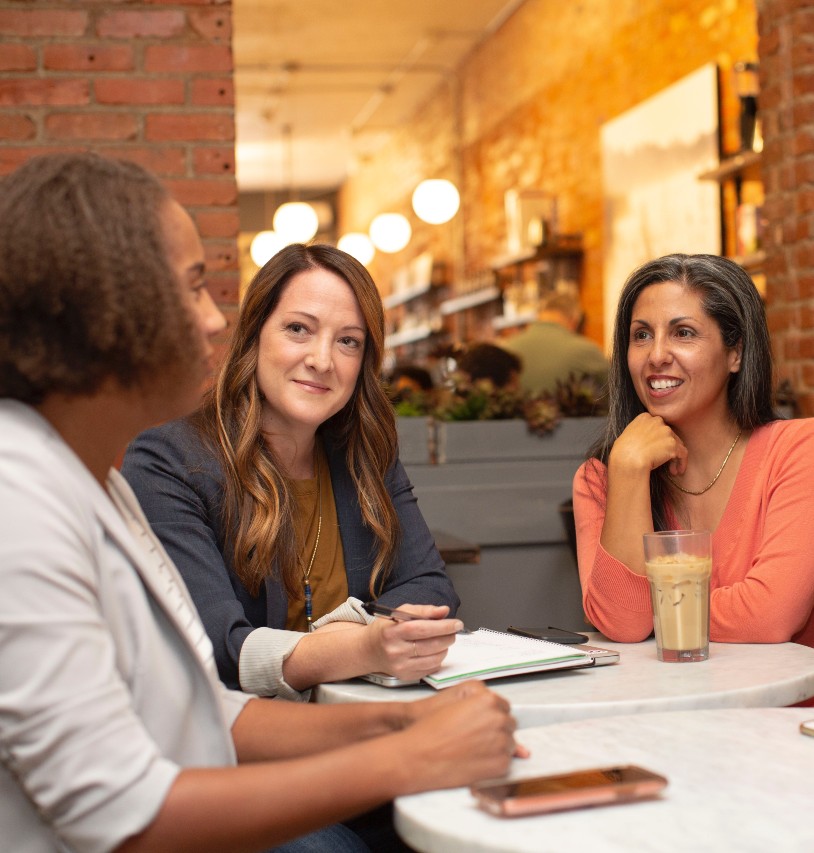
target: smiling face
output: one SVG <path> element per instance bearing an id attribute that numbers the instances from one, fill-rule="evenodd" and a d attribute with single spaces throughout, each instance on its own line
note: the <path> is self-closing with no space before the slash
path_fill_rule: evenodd
<path id="1" fill-rule="evenodd" d="M 675 282 L 665 282 L 651 285 L 642 290 L 633 306 L 627 357 L 628 368 L 638 397 L 649 413 L 663 417 L 666 422 L 676 427 L 696 424 L 709 417 L 729 418 L 727 388 L 730 374 L 738 372 L 740 365 L 740 346 L 730 349 L 725 346 L 717 322 L 704 311 L 701 294 Z"/>
<path id="2" fill-rule="evenodd" d="M 260 332 L 256 382 L 263 396 L 263 431 L 273 442 L 275 437 L 301 437 L 305 442 L 311 438 L 319 426 L 342 409 L 349 401 L 354 391 L 363 361 L 366 335 L 366 324 L 358 302 L 349 284 L 337 274 L 321 268 L 313 268 L 295 275 L 287 284 L 276 307 L 266 320 Z"/>

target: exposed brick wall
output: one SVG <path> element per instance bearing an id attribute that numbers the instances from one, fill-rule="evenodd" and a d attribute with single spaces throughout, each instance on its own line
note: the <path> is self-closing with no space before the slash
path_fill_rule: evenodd
<path id="1" fill-rule="evenodd" d="M 32 2 L 0 0 L 0 173 L 7 173 L 33 155 L 50 151 L 88 149 L 138 162 L 159 175 L 196 220 L 208 256 L 210 291 L 228 315 L 234 312 L 238 294 L 237 247 L 238 222 L 234 146 L 235 129 L 231 42 L 231 0 L 156 0 L 119 2 L 39 0 Z"/>
<path id="2" fill-rule="evenodd" d="M 583 232 L 586 252 L 582 294 L 588 317 L 587 333 L 601 343 L 603 333 L 602 266 L 604 234 L 600 142 L 601 125 L 711 61 L 721 68 L 724 144 L 727 151 L 737 151 L 737 100 L 732 90 L 731 67 L 736 61 L 757 59 L 757 28 L 755 0 L 584 0 L 569 2 L 529 0 L 490 38 L 473 53 L 460 71 L 460 103 L 463 161 L 462 208 L 465 225 L 466 275 L 474 275 L 505 251 L 504 192 L 511 188 L 544 189 L 558 196 L 561 230 Z M 437 95 L 418 112 L 415 122 L 355 174 L 341 196 L 340 216 L 344 230 L 366 230 L 371 217 L 385 208 L 409 215 L 419 235 L 407 250 L 393 257 L 377 256 L 372 272 L 386 293 L 392 269 L 432 240 L 454 252 L 454 237 L 439 225 L 430 233 L 410 214 L 409 199 L 416 182 L 424 177 L 453 177 L 450 156 L 454 114 L 449 85 L 440 83 Z"/>
<path id="3" fill-rule="evenodd" d="M 765 193 L 767 272 L 767 310 L 779 376 L 790 380 L 797 395 L 800 414 L 814 416 L 814 4 L 809 0 L 759 0 L 760 63 L 761 88 L 759 107 L 764 129 L 765 144 L 762 164 Z"/>

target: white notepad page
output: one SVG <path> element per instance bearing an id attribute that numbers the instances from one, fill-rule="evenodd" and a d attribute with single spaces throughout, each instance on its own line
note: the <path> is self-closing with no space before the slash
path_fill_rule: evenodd
<path id="1" fill-rule="evenodd" d="M 451 646 L 440 670 L 422 679 L 428 684 L 436 688 L 446 687 L 467 679 L 485 680 L 512 675 L 593 664 L 593 659 L 586 652 L 564 645 L 482 628 L 472 632 L 457 635 L 455 643 Z"/>

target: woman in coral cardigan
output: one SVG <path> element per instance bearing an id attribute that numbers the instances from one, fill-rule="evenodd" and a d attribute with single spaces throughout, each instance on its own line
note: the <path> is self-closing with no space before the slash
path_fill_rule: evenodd
<path id="1" fill-rule="evenodd" d="M 654 629 L 643 555 L 642 534 L 665 529 L 708 529 L 712 531 L 713 561 L 710 613 L 710 639 L 719 642 L 798 642 L 814 646 L 814 488 L 814 420 L 779 420 L 772 407 L 772 365 L 769 335 L 762 301 L 749 276 L 735 263 L 717 256 L 676 254 L 648 262 L 630 276 L 621 294 L 616 318 L 610 380 L 610 410 L 606 431 L 574 478 L 574 506 L 583 601 L 587 618 L 610 639 L 630 643 L 646 639 Z"/>

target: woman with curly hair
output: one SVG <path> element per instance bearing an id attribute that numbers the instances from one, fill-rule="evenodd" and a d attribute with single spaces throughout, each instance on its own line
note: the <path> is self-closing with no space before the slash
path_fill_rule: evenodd
<path id="1" fill-rule="evenodd" d="M 204 250 L 191 218 L 156 179 L 137 166 L 82 153 L 34 158 L 0 182 L 0 745 L 0 828 L 3 850 L 137 853 L 141 851 L 193 850 L 209 853 L 262 850 L 357 853 L 371 849 L 355 831 L 335 821 L 351 819 L 401 794 L 470 783 L 506 773 L 515 747 L 509 705 L 477 681 L 445 690 L 428 700 L 329 706 L 296 706 L 227 689 L 217 677 L 212 647 L 184 583 L 113 463 L 125 444 L 151 424 L 183 415 L 199 404 L 202 385 L 212 369 L 212 339 L 226 324 L 206 289 Z"/>
<path id="2" fill-rule="evenodd" d="M 212 392 L 194 417 L 150 430 L 130 445 L 122 468 L 156 532 L 185 577 L 213 643 L 221 677 L 227 685 L 260 694 L 301 700 L 315 684 L 381 670 L 411 680 L 437 670 L 462 623 L 452 618 L 459 602 L 398 458 L 394 413 L 379 378 L 385 341 L 382 299 L 366 269 L 349 255 L 331 246 L 294 244 L 283 249 L 258 272 L 247 290 L 228 352 Z M 422 619 L 402 623 L 370 618 L 360 606 L 369 597 L 393 607 L 404 606 Z"/>

